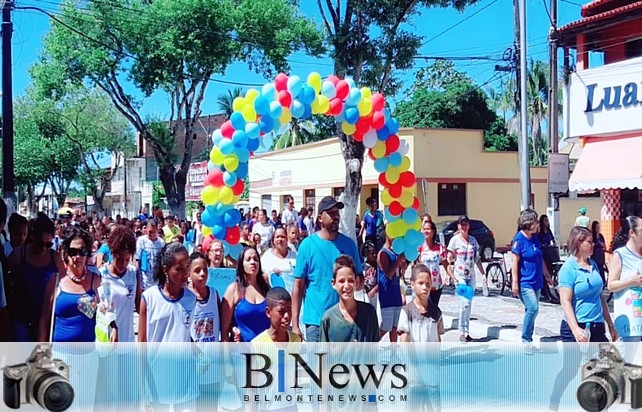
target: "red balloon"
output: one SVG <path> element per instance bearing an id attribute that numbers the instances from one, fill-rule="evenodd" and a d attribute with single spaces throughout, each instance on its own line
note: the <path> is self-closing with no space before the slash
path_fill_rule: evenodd
<path id="1" fill-rule="evenodd" d="M 345 81 L 344 80 L 340 80 L 336 85 L 336 97 L 342 100 L 346 98 L 349 94 L 350 88 L 349 84 Z"/>
<path id="2" fill-rule="evenodd" d="M 385 117 L 381 111 L 375 111 L 373 115 L 372 122 L 372 126 L 377 130 L 381 129 L 385 124 Z"/>
<path id="3" fill-rule="evenodd" d="M 386 147 L 386 154 L 390 154 L 397 151 L 400 145 L 400 140 L 398 136 L 393 134 L 385 141 Z"/>
<path id="4" fill-rule="evenodd" d="M 341 80 L 336 76 L 334 75 L 330 75 L 326 80 L 330 82 L 336 87 L 337 83 Z"/>
<path id="5" fill-rule="evenodd" d="M 329 113 L 334 116 L 338 116 L 342 112 L 343 108 L 343 102 L 340 100 L 342 99 L 334 98 L 330 101 L 330 108 Z"/>
<path id="6" fill-rule="evenodd" d="M 374 162 L 376 159 L 376 158 L 373 153 L 372 149 L 368 149 L 368 154 L 369 158 L 373 160 Z"/>
<path id="7" fill-rule="evenodd" d="M 232 191 L 235 196 L 240 196 L 243 192 L 245 188 L 245 184 L 243 180 L 239 178 L 234 186 L 232 186 Z"/>
<path id="8" fill-rule="evenodd" d="M 371 125 L 372 118 L 371 116 L 367 116 L 365 117 L 361 117 L 357 122 L 355 126 L 356 126 L 356 130 L 362 133 L 365 133 L 370 129 Z"/>
<path id="9" fill-rule="evenodd" d="M 374 93 L 371 98 L 372 108 L 373 111 L 381 111 L 384 109 L 385 105 L 385 100 L 383 96 L 379 93 Z"/>
<path id="10" fill-rule="evenodd" d="M 227 228 L 227 230 L 225 238 L 226 241 L 233 245 L 238 243 L 240 239 L 240 230 L 239 226 L 235 226 L 233 227 Z"/>
<path id="11" fill-rule="evenodd" d="M 402 205 L 397 201 L 392 201 L 389 207 L 390 214 L 391 213 L 393 216 L 397 216 L 401 215 L 404 209 Z"/>
<path id="12" fill-rule="evenodd" d="M 363 141 L 364 135 L 364 134 L 358 131 L 355 131 L 355 132 L 352 136 L 356 141 L 361 142 Z"/>
<path id="13" fill-rule="evenodd" d="M 218 168 L 214 168 L 208 173 L 207 180 L 212 186 L 216 187 L 220 187 L 224 186 L 223 173 Z"/>
<path id="14" fill-rule="evenodd" d="M 380 184 L 385 187 L 389 187 L 390 185 L 386 178 L 385 173 L 381 173 L 383 174 L 380 174 L 378 179 Z"/>
<path id="15" fill-rule="evenodd" d="M 399 182 L 392 185 L 388 188 L 390 194 L 392 198 L 397 198 L 401 197 L 403 188 L 403 187 Z"/>
<path id="16" fill-rule="evenodd" d="M 419 211 L 420 203 L 418 198 L 416 197 L 414 197 L 413 201 L 412 208 L 418 211 Z"/>
<path id="17" fill-rule="evenodd" d="M 278 98 L 279 102 L 282 106 L 289 109 L 292 103 L 292 97 L 289 91 L 287 90 L 280 90 L 278 94 Z M 287 87 L 287 82 L 286 85 Z"/>
<path id="18" fill-rule="evenodd" d="M 285 73 L 281 73 L 276 76 L 274 84 L 277 91 L 280 91 L 287 90 L 287 85 L 288 77 Z"/>
<path id="19" fill-rule="evenodd" d="M 407 171 L 400 174 L 399 183 L 404 187 L 412 187 L 415 183 L 415 174 L 409 171 Z"/>
<path id="20" fill-rule="evenodd" d="M 225 137 L 231 139 L 235 130 L 230 121 L 229 120 L 224 122 L 221 126 L 221 134 Z"/>

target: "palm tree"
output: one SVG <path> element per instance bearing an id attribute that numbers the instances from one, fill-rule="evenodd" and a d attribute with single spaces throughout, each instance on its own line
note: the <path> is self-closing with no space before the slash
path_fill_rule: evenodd
<path id="1" fill-rule="evenodd" d="M 531 138 L 533 142 L 534 159 L 534 164 L 538 166 L 545 164 L 546 160 L 546 155 L 542 141 L 542 122 L 546 120 L 548 115 L 548 91 L 549 87 L 548 74 L 549 72 L 548 65 L 540 61 L 535 61 L 531 60 L 528 74 L 527 93 L 528 111 L 530 119 Z"/>
<path id="2" fill-rule="evenodd" d="M 230 117 L 234 111 L 233 106 L 233 102 L 236 97 L 243 97 L 243 89 L 239 87 L 235 88 L 227 91 L 227 94 L 221 94 L 217 99 L 217 103 L 219 107 L 225 114 L 228 121 Z"/>
<path id="3" fill-rule="evenodd" d="M 319 129 L 311 120 L 301 120 L 293 118 L 290 123 L 284 131 L 274 139 L 271 150 L 279 150 L 285 148 L 320 140 L 315 137 L 319 133 Z"/>

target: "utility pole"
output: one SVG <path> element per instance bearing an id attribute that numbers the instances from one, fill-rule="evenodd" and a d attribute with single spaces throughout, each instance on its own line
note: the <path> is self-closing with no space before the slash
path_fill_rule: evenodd
<path id="1" fill-rule="evenodd" d="M 549 93 L 548 97 L 549 105 L 548 131 L 549 137 L 549 151 L 554 154 L 558 153 L 559 149 L 558 140 L 559 142 L 558 103 L 558 65 L 557 42 L 557 0 L 551 0 L 550 6 L 550 14 L 551 26 L 549 32 L 549 43 L 550 47 L 549 52 Z M 559 207 L 557 194 L 551 193 L 549 195 L 548 213 L 550 224 L 556 239 L 559 239 Z"/>
<path id="2" fill-rule="evenodd" d="M 520 163 L 521 204 L 521 210 L 531 207 L 531 191 L 530 172 L 529 153 L 527 119 L 527 72 L 526 47 L 527 43 L 526 34 L 526 4 L 525 0 L 519 0 L 518 8 L 519 16 L 519 57 L 520 61 L 519 78 L 520 100 L 520 128 L 521 135 L 520 140 L 521 144 L 519 153 Z"/>
<path id="3" fill-rule="evenodd" d="M 2 40 L 2 148 L 2 182 L 3 196 L 7 206 L 8 215 L 17 210 L 17 200 L 15 191 L 14 168 L 14 149 L 13 120 L 12 91 L 12 54 L 11 43 L 13 27 L 11 19 L 11 11 L 14 5 L 12 1 L 4 1 L 2 8 L 2 26 L 1 30 Z"/>
<path id="4" fill-rule="evenodd" d="M 125 154 L 123 154 L 124 170 L 124 217 L 128 218 L 128 198 L 127 193 L 128 189 L 127 180 L 127 158 Z"/>

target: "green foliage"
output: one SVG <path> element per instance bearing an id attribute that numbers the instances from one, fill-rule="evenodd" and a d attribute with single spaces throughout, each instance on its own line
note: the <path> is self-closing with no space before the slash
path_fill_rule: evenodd
<path id="1" fill-rule="evenodd" d="M 335 135 L 336 127 L 336 123 L 333 118 L 323 115 L 313 115 L 310 120 L 304 120 L 292 119 L 286 130 L 276 137 L 272 143 L 270 150 L 277 150 L 298 145 L 319 141 L 329 138 Z"/>
<path id="2" fill-rule="evenodd" d="M 163 198 L 166 198 L 166 193 L 164 188 L 161 182 L 159 181 L 156 181 L 152 182 L 152 205 L 156 207 L 160 207 L 163 206 Z"/>
<path id="3" fill-rule="evenodd" d="M 245 186 L 244 190 L 240 197 L 240 200 L 249 200 L 250 186 L 249 176 L 246 176 L 244 180 Z"/>
<path id="4" fill-rule="evenodd" d="M 502 118 L 498 117 L 495 120 L 484 133 L 484 148 L 489 151 L 518 151 L 518 136 L 512 133 L 509 133 L 505 122 Z"/>
<path id="5" fill-rule="evenodd" d="M 236 97 L 239 97 L 244 95 L 242 88 L 238 87 L 227 91 L 227 93 L 218 96 L 217 101 L 220 111 L 221 109 L 225 115 L 227 121 L 234 111 L 233 106 L 233 102 Z"/>

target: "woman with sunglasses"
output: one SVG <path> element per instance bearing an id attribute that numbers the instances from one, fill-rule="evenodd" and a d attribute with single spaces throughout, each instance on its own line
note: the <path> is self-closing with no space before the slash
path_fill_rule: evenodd
<path id="1" fill-rule="evenodd" d="M 37 342 L 39 337 L 39 324 L 43 308 L 43 298 L 47 284 L 51 279 L 55 279 L 54 273 L 65 274 L 65 268 L 59 254 L 52 249 L 55 230 L 54 224 L 45 214 L 41 213 L 32 223 L 32 243 L 16 248 L 10 257 L 9 263 L 12 268 L 14 285 L 16 292 L 18 305 L 11 315 L 12 327 L 15 341 L 24 342 Z"/>

